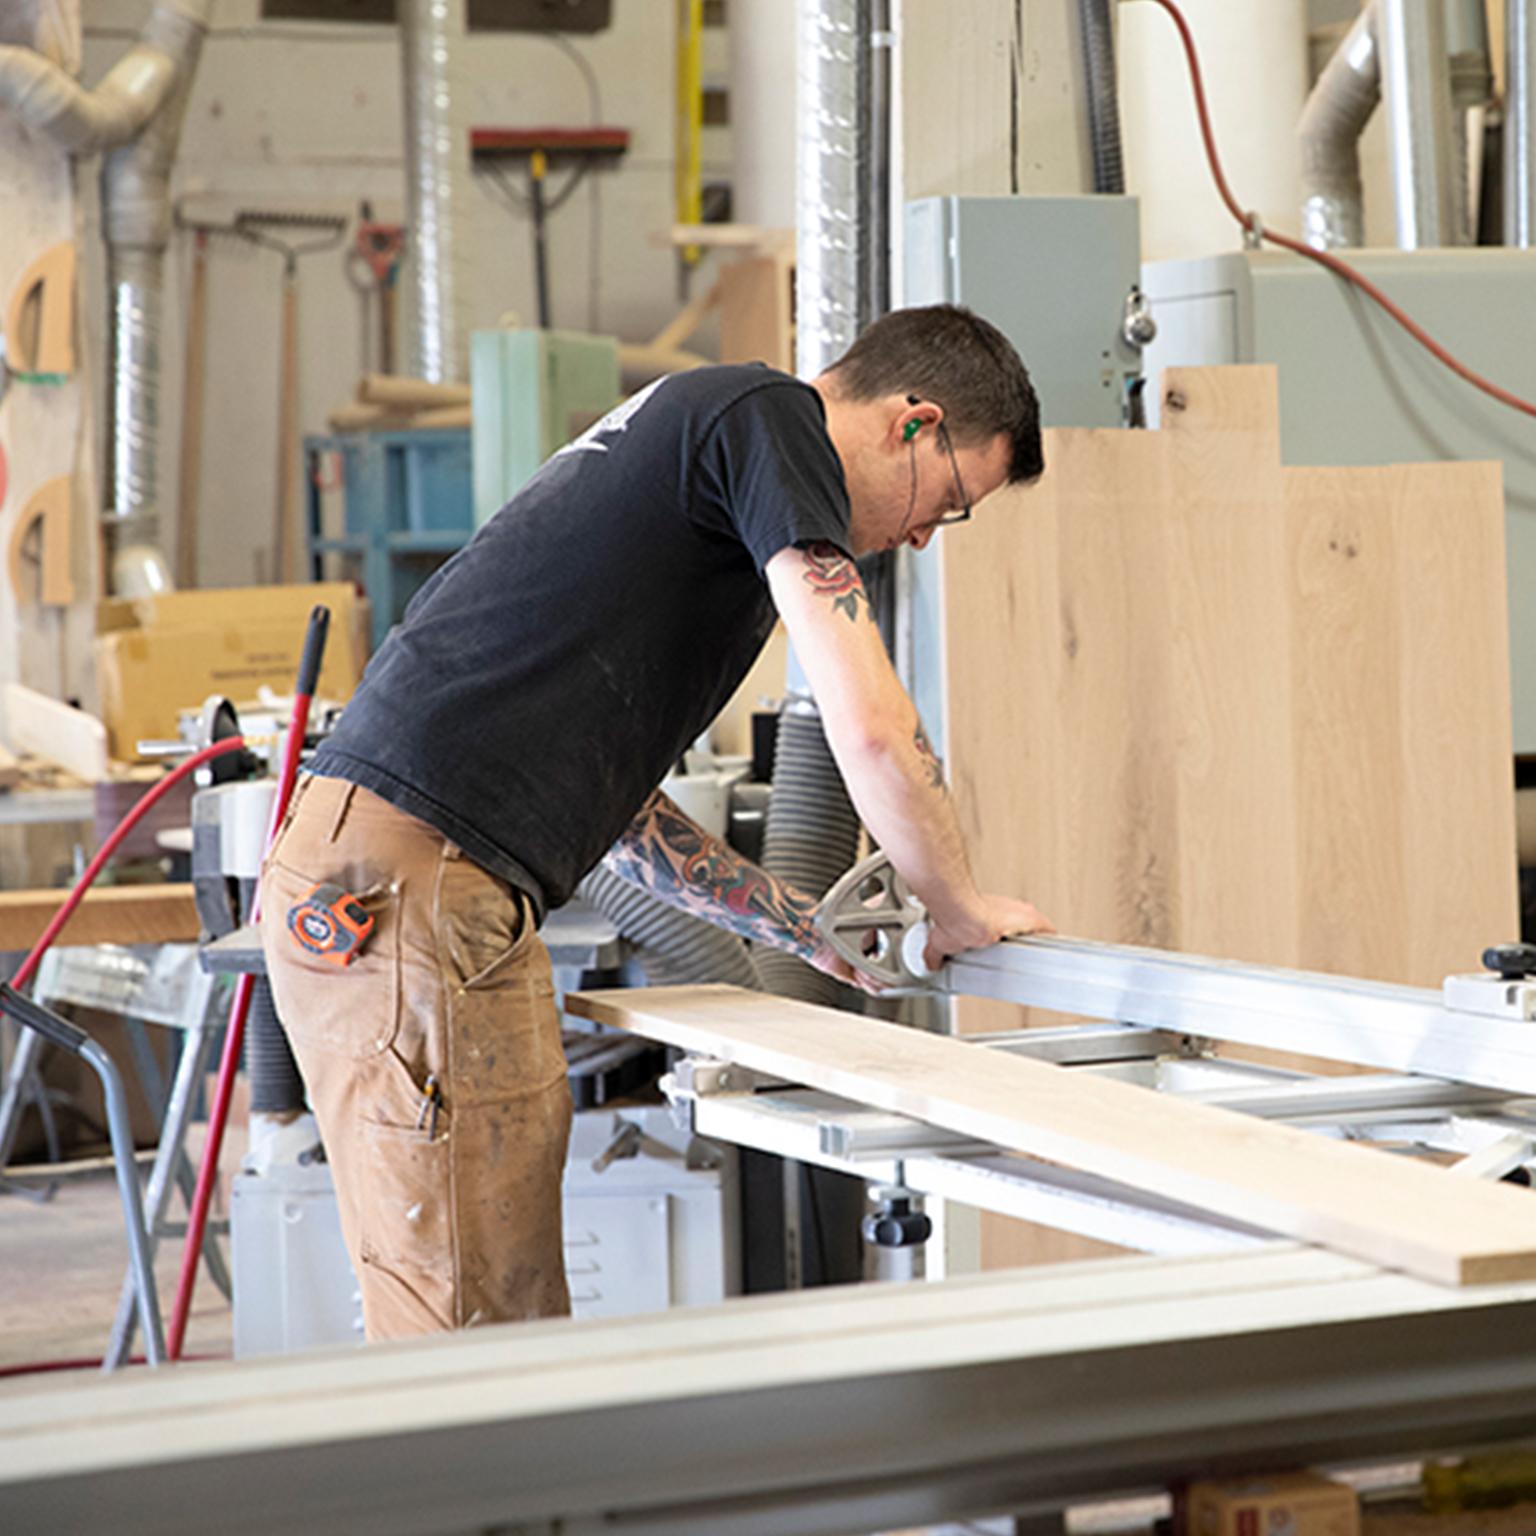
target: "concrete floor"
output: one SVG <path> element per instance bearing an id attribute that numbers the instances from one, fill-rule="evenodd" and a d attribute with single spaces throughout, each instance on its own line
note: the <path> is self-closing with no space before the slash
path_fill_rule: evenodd
<path id="1" fill-rule="evenodd" d="M 13 1194 L 0 1195 L 0 1370 L 37 1362 L 101 1357 L 108 1340 L 127 1263 L 122 1210 L 110 1163 L 95 1159 L 87 1165 L 66 1165 L 52 1201 L 41 1205 Z M 200 1273 L 185 1345 L 187 1355 L 230 1355 L 233 1322 L 230 1305 L 212 1284 L 205 1269 Z M 155 1264 L 162 1314 L 168 1316 L 174 1298 L 181 1255 L 180 1239 L 163 1240 Z M 0 1376 L 0 1391 L 28 1378 Z M 172 1211 L 177 1220 L 185 1213 L 179 1204 Z"/>

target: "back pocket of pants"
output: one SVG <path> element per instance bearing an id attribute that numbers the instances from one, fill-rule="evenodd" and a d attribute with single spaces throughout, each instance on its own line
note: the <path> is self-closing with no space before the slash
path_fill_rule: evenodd
<path id="1" fill-rule="evenodd" d="M 261 937 L 280 1018 L 291 1040 L 297 1045 L 314 1047 L 359 1060 L 377 1055 L 392 1046 L 399 1029 L 401 1000 L 399 935 L 401 892 L 398 887 L 358 895 L 374 920 L 373 930 L 353 963 L 341 966 L 307 950 L 289 931 L 288 914 L 319 881 L 272 859 L 268 861 L 262 880 Z"/>

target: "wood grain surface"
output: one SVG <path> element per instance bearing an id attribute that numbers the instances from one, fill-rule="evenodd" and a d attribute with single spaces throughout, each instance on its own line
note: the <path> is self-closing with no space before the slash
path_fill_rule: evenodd
<path id="1" fill-rule="evenodd" d="M 194 942 L 200 931 L 191 884 L 148 885 L 104 887 L 90 890 L 57 939 L 58 945 L 133 944 Z M 0 952 L 27 950 L 40 936 L 67 894 L 60 889 L 0 891 Z"/>

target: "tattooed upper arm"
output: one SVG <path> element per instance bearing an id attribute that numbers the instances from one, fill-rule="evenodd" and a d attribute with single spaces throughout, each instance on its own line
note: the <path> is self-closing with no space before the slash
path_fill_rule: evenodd
<path id="1" fill-rule="evenodd" d="M 857 621 L 861 613 L 873 620 L 873 610 L 854 561 L 833 543 L 822 541 L 803 546 L 805 569 L 802 580 L 817 595 L 829 599 L 833 608 L 846 614 L 850 621 Z"/>

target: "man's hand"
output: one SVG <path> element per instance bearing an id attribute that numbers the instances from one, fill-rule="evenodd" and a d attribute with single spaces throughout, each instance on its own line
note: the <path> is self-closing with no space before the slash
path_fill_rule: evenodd
<path id="1" fill-rule="evenodd" d="M 852 966 L 840 956 L 825 942 L 820 941 L 809 959 L 809 963 L 816 969 L 839 981 L 873 995 L 879 995 L 886 989 L 872 977 Z"/>
<path id="2" fill-rule="evenodd" d="M 975 921 L 963 929 L 956 927 L 946 928 L 937 923 L 931 923 L 923 960 L 930 970 L 938 970 L 948 957 L 966 950 L 984 948 L 1007 937 L 1028 934 L 1055 934 L 1056 928 L 1029 902 L 1001 896 L 985 895 Z"/>

